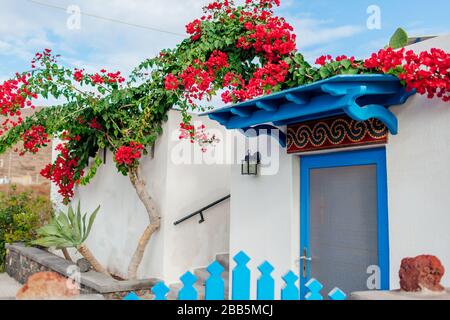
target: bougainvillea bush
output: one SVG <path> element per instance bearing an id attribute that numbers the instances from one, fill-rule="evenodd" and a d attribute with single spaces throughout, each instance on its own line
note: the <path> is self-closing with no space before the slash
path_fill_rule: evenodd
<path id="1" fill-rule="evenodd" d="M 297 41 L 301 41 L 301 33 L 297 39 L 292 27 L 285 19 L 274 14 L 273 7 L 280 5 L 280 0 L 247 0 L 240 7 L 227 0 L 218 0 L 204 7 L 204 15 L 186 26 L 187 38 L 173 49 L 163 50 L 158 56 L 142 62 L 126 80 L 119 71 L 100 70 L 96 73 L 88 73 L 82 67 L 74 68 L 61 64 L 49 48 L 35 55 L 29 72 L 21 73 L 0 85 L 0 112 L 8 118 L 1 125 L 0 152 L 4 152 L 18 142 L 23 141 L 24 149 L 20 151 L 35 153 L 53 137 L 62 141 L 56 148 L 59 154 L 56 160 L 43 169 L 42 175 L 56 184 L 65 202 L 70 202 L 76 186 L 87 184 L 95 175 L 102 162 L 100 155 L 105 148 L 113 152 L 118 171 L 128 176 L 149 215 L 149 223 L 138 244 L 129 266 L 129 277 L 134 278 L 149 240 L 160 224 L 160 217 L 153 198 L 148 194 L 139 164 L 162 132 L 162 125 L 167 119 L 168 109 L 178 107 L 183 115 L 179 138 L 199 142 L 203 149 L 216 139 L 207 135 L 204 127 L 195 127 L 190 124 L 191 117 L 188 111 L 205 111 L 212 97 L 219 94 L 224 103 L 235 103 L 289 88 L 307 84 L 341 74 L 351 75 L 367 73 L 391 74 L 397 76 L 407 88 L 432 98 L 436 96 L 448 102 L 450 96 L 450 54 L 437 49 L 418 54 L 404 50 L 383 49 L 366 60 L 359 60 L 353 57 L 324 55 L 311 64 L 297 50 Z M 21 119 L 21 109 L 33 106 L 36 98 L 56 98 L 61 104 L 46 108 L 25 119 Z"/>

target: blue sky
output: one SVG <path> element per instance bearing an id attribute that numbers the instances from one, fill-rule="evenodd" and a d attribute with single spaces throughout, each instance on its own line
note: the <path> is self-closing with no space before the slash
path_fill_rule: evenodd
<path id="1" fill-rule="evenodd" d="M 201 14 L 201 6 L 209 1 L 201 0 L 32 0 L 0 0 L 1 9 L 0 16 L 0 79 L 8 78 L 18 70 L 27 70 L 33 53 L 47 47 L 63 55 L 63 62 L 71 66 L 97 70 L 104 67 L 113 70 L 129 71 L 142 60 L 158 53 L 161 49 L 175 45 L 181 38 L 180 36 L 152 31 L 145 28 L 138 28 L 122 23 L 117 23 L 82 15 L 80 29 L 67 29 L 67 22 L 69 15 L 64 9 L 71 5 L 76 5 L 85 13 L 150 27 L 154 27 L 176 33 L 184 34 L 184 25 Z M 450 0 L 371 0 L 282 0 L 282 6 L 277 10 L 280 15 L 284 15 L 295 26 L 298 36 L 299 48 L 310 61 L 322 54 L 345 54 L 364 57 L 384 46 L 397 27 L 402 26 L 412 35 L 441 34 L 450 33 L 450 20 L 447 15 L 450 10 Z M 381 14 L 381 30 L 368 30 L 366 23 L 369 16 L 366 12 L 370 5 L 379 6 Z M 61 10 L 51 6 L 60 6 Z"/>

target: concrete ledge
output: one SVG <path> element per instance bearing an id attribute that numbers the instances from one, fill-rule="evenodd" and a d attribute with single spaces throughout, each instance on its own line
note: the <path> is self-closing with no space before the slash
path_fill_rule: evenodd
<path id="1" fill-rule="evenodd" d="M 417 293 L 405 292 L 400 290 L 388 291 L 375 291 L 355 292 L 350 295 L 350 300 L 450 300 L 450 288 L 446 292 L 440 293 Z"/>
<path id="2" fill-rule="evenodd" d="M 29 276 L 40 271 L 53 271 L 67 277 L 69 268 L 76 265 L 68 261 L 47 251 L 33 247 L 27 247 L 22 244 L 7 244 L 6 270 L 9 275 L 21 283 L 24 283 Z M 161 280 L 157 279 L 131 280 L 121 281 L 117 280 L 100 273 L 94 271 L 90 271 L 86 273 L 81 273 L 81 281 L 82 291 L 89 293 L 99 293 L 103 295 L 112 295 L 116 294 L 123 296 L 132 291 L 144 291 L 149 293 L 151 288 Z"/>

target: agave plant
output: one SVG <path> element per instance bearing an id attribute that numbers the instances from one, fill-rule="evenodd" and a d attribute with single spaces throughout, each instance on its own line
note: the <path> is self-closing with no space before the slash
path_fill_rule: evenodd
<path id="1" fill-rule="evenodd" d="M 67 214 L 61 211 L 53 217 L 48 225 L 44 226 L 37 230 L 39 238 L 33 242 L 34 245 L 38 245 L 44 247 L 56 247 L 57 249 L 74 248 L 87 260 L 89 261 L 95 270 L 102 273 L 109 274 L 93 255 L 86 245 L 84 244 L 89 235 L 97 214 L 100 208 L 100 206 L 88 217 L 88 213 L 82 214 L 81 212 L 80 203 L 75 211 L 72 206 L 69 206 Z"/>

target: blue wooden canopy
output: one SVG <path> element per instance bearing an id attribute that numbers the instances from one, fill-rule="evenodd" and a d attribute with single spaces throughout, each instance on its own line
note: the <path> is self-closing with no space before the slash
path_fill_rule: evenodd
<path id="1" fill-rule="evenodd" d="M 228 129 L 246 129 L 263 124 L 271 124 L 279 126 L 346 114 L 353 119 L 359 121 L 365 121 L 373 118 L 382 121 L 394 136 L 398 131 L 398 121 L 396 117 L 388 108 L 393 105 L 403 104 L 415 92 L 408 92 L 396 77 L 389 75 L 341 75 L 307 85 L 301 86 L 258 98 L 253 100 L 214 110 L 206 114 L 209 118 L 218 122 Z"/>

